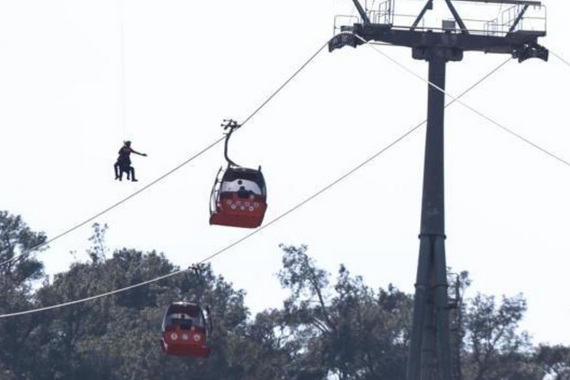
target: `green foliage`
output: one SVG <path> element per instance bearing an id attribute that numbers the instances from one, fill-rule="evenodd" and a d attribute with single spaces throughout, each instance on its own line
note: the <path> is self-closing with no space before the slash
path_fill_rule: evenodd
<path id="1" fill-rule="evenodd" d="M 412 310 L 412 297 L 391 285 L 386 289 L 373 289 L 366 285 L 362 277 L 353 275 L 342 264 L 334 276 L 318 266 L 308 253 L 308 247 L 282 246 L 284 264 L 277 278 L 289 294 L 281 309 L 266 310 L 252 317 L 245 304 L 245 292 L 236 289 L 208 265 L 198 272 L 189 270 L 154 283 L 111 296 L 45 312 L 0 320 L 0 379 L 13 380 L 152 380 L 169 379 L 208 380 L 221 379 L 244 380 L 400 380 L 405 378 Z M 470 283 L 468 274 L 464 272 L 449 279 L 457 300 L 455 325 L 464 380 L 570 380 L 570 346 L 532 346 L 529 337 L 517 329 L 526 309 L 526 302 L 522 296 L 501 299 L 480 295 L 465 301 L 464 294 Z M 43 265 L 30 254 L 0 269 L 0 314 L 63 303 L 129 286 L 180 270 L 162 254 L 126 248 L 110 253 L 104 242 L 107 226 L 94 225 L 88 262 L 76 262 L 65 272 L 55 275 L 50 282 L 43 274 Z M 167 357 L 160 352 L 159 343 L 163 313 L 169 303 L 185 300 L 211 306 L 213 319 L 212 354 L 209 359 Z M 47 240 L 43 234 L 31 231 L 19 217 L 0 211 L 0 260 L 4 261 Z"/>
<path id="2" fill-rule="evenodd" d="M 80 377 L 84 379 L 155 379 L 161 376 L 183 376 L 190 379 L 218 378 L 223 374 L 242 371 L 241 364 L 232 358 L 239 350 L 248 314 L 243 302 L 244 292 L 235 291 L 223 278 L 214 276 L 209 266 L 199 276 L 189 272 L 106 298 L 53 311 L 42 327 L 42 333 L 50 336 L 46 340 L 53 355 L 43 366 L 46 378 L 76 379 Z M 125 249 L 114 253 L 112 258 L 103 262 L 96 260 L 91 263 L 73 265 L 70 270 L 55 277 L 54 281 L 38 291 L 38 306 L 65 302 L 136 284 L 178 270 L 161 255 L 154 252 L 145 253 Z M 164 311 L 170 303 L 183 299 L 210 305 L 214 311 L 215 333 L 211 343 L 214 353 L 210 360 L 163 357 L 159 349 L 160 327 Z"/>
<path id="3" fill-rule="evenodd" d="M 284 252 L 283 269 L 279 274 L 280 283 L 291 291 L 290 297 L 285 301 L 284 314 L 293 339 L 302 343 L 299 352 L 298 366 L 324 379 L 329 375 L 335 375 L 341 379 L 370 379 L 387 378 L 396 380 L 404 378 L 412 303 L 411 297 L 391 286 L 386 290 L 381 289 L 377 292 L 366 286 L 360 276 L 353 277 L 344 266 L 340 267 L 336 283 L 331 287 L 329 274 L 316 266 L 315 262 L 307 255 L 307 247 L 280 246 Z"/>
<path id="4" fill-rule="evenodd" d="M 6 313 L 15 310 L 27 309 L 33 305 L 32 298 L 32 284 L 43 277 L 43 265 L 31 255 L 17 256 L 36 246 L 45 242 L 47 237 L 42 233 L 35 233 L 23 222 L 20 216 L 15 216 L 0 210 L 0 262 L 11 261 L 0 267 L 0 313 Z M 0 374 L 3 379 L 18 378 L 18 374 L 29 372 L 26 362 L 21 360 L 21 356 L 28 348 L 28 342 L 32 333 L 39 324 L 38 319 L 28 316 L 17 319 L 10 319 L 0 323 Z"/>
<path id="5" fill-rule="evenodd" d="M 467 345 L 468 354 L 466 358 L 465 372 L 469 378 L 480 380 L 505 378 L 505 373 L 509 373 L 518 368 L 520 364 L 530 360 L 531 343 L 528 335 L 524 333 L 518 333 L 517 329 L 526 309 L 526 302 L 521 295 L 510 298 L 504 297 L 498 305 L 494 297 L 478 294 L 471 302 L 466 315 Z"/>
<path id="6" fill-rule="evenodd" d="M 540 345 L 536 356 L 537 362 L 542 367 L 543 371 L 551 376 L 551 380 L 570 380 L 570 347 L 562 346 L 560 345 L 552 346 Z"/>
<path id="7" fill-rule="evenodd" d="M 0 262 L 4 262 L 11 259 L 12 261 L 0 267 L 1 282 L 6 284 L 6 291 L 10 287 L 16 287 L 21 289 L 30 283 L 31 281 L 39 279 L 43 274 L 43 265 L 31 255 L 21 255 L 36 246 L 45 243 L 46 239 L 45 234 L 33 232 L 22 220 L 21 217 L 12 215 L 5 211 L 0 211 Z"/>

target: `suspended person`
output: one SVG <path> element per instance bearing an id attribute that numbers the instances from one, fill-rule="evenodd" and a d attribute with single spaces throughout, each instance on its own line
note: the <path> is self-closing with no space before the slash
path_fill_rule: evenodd
<path id="1" fill-rule="evenodd" d="M 127 173 L 127 179 L 136 182 L 137 180 L 135 177 L 135 170 L 131 165 L 130 154 L 133 153 L 142 156 L 146 157 L 148 154 L 138 152 L 131 148 L 131 141 L 125 141 L 123 147 L 118 151 L 119 156 L 116 163 L 114 165 L 115 175 L 115 179 L 122 180 L 123 173 Z"/>

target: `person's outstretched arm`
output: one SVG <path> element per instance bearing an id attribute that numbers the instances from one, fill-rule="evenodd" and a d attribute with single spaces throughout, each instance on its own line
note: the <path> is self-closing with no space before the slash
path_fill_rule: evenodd
<path id="1" fill-rule="evenodd" d="M 138 155 L 145 156 L 146 158 L 147 154 L 146 153 L 142 153 L 138 152 L 133 149 L 131 149 L 131 152 Z"/>

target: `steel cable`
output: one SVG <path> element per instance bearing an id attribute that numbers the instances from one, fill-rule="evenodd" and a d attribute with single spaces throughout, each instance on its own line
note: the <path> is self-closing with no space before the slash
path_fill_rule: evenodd
<path id="1" fill-rule="evenodd" d="M 551 50 L 548 51 L 562 62 L 569 67 L 570 67 L 570 62 L 565 59 L 564 58 L 553 51 Z"/>
<path id="2" fill-rule="evenodd" d="M 216 140 L 200 151 L 174 168 L 159 177 L 135 192 L 126 197 L 76 225 L 62 232 L 50 239 L 4 261 L 0 262 L 0 268 L 4 265 L 20 259 L 39 249 L 40 249 L 70 233 L 82 227 L 119 206 L 158 183 L 188 164 L 224 140 L 225 136 Z M 241 126 L 245 125 L 248 122 L 259 112 L 280 92 L 318 56 L 328 44 L 328 41 L 323 45 L 306 61 L 281 85 L 245 119 Z"/>
<path id="3" fill-rule="evenodd" d="M 217 251 L 198 262 L 195 264 L 203 264 L 217 257 L 267 228 L 300 208 L 347 178 L 400 142 L 427 123 L 426 119 L 381 149 L 341 176 L 302 201 L 257 229 L 247 234 L 225 247 Z M 136 284 L 97 295 L 64 303 L 39 308 L 17 312 L 0 315 L 0 319 L 25 315 L 64 307 L 82 303 L 112 295 L 147 285 L 179 274 L 193 269 L 193 265 L 187 269 L 180 270 L 152 279 Z M 463 92 L 456 98 L 445 105 L 446 108 L 454 103 L 467 94 L 508 63 L 510 59 L 504 62 L 495 68 Z"/>
<path id="4" fill-rule="evenodd" d="M 452 99 L 455 100 L 464 107 L 486 120 L 510 134 L 547 155 L 568 166 L 570 166 L 570 162 L 563 158 L 531 141 L 525 137 L 500 123 L 478 110 L 455 97 L 445 90 L 436 85 L 402 64 L 392 57 L 374 46 L 375 45 L 370 44 L 363 38 L 356 34 L 354 35 L 371 48 L 382 55 L 390 61 L 414 76 L 424 82 L 441 92 Z"/>

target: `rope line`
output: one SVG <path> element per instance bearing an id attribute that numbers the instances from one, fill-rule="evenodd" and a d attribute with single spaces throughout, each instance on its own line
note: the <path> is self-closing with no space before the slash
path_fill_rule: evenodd
<path id="1" fill-rule="evenodd" d="M 207 257 L 195 264 L 202 264 L 212 260 L 217 257 L 276 223 L 287 216 L 321 195 L 339 183 L 343 181 L 390 149 L 427 123 L 426 119 L 378 151 L 353 168 L 342 175 L 332 182 L 267 223 Z M 135 288 L 144 286 L 174 276 L 192 269 L 192 266 L 187 269 L 180 270 L 149 280 L 129 286 L 86 298 L 49 306 L 23 311 L 0 315 L 0 319 L 30 314 L 64 307 L 82 303 L 127 291 Z M 452 100 L 445 105 L 446 108 L 450 106 L 482 83 L 488 78 L 508 63 L 510 59 L 499 65 L 459 95 L 458 98 Z"/>
<path id="2" fill-rule="evenodd" d="M 180 169 L 212 148 L 226 138 L 222 137 L 209 145 L 194 155 L 166 173 L 162 175 L 145 186 L 124 198 L 76 225 L 46 241 L 22 253 L 0 263 L 0 266 L 4 265 L 13 261 L 21 259 L 32 252 L 42 248 L 70 233 L 82 227 L 119 206 L 128 201 L 136 196 Z"/>
<path id="3" fill-rule="evenodd" d="M 565 59 L 564 58 L 553 51 L 551 50 L 548 51 L 557 58 L 566 65 L 570 67 L 570 62 Z"/>
<path id="4" fill-rule="evenodd" d="M 0 268 L 4 265 L 20 259 L 39 249 L 40 249 L 70 233 L 82 227 L 124 203 L 158 183 L 188 164 L 211 149 L 218 144 L 225 140 L 224 136 L 209 144 L 209 145 L 188 159 L 135 192 L 126 197 L 85 220 L 50 239 L 0 263 Z M 296 77 L 305 69 L 328 44 L 328 41 L 321 47 L 306 61 L 280 86 L 259 106 L 249 115 L 241 125 L 243 126 L 255 116 L 259 112 Z"/>
<path id="5" fill-rule="evenodd" d="M 251 119 L 269 102 L 285 87 L 312 61 L 327 47 L 330 40 L 326 40 L 328 41 L 320 47 L 292 76 L 287 80 L 264 101 L 252 114 L 241 123 L 241 126 L 245 125 Z"/>
<path id="6" fill-rule="evenodd" d="M 436 89 L 450 98 L 455 100 L 464 107 L 491 123 L 508 133 L 524 142 L 567 166 L 570 166 L 570 162 L 563 158 L 551 152 L 535 143 L 518 133 L 512 130 L 500 123 L 473 107 L 459 99 L 435 84 L 431 82 L 399 62 L 373 45 L 368 43 L 365 39 L 356 34 L 354 35 L 366 44 L 392 62 L 412 75 Z"/>
<path id="7" fill-rule="evenodd" d="M 122 125 L 123 139 L 127 139 L 126 109 L 126 87 L 125 64 L 125 0 L 119 0 L 120 43 L 120 66 L 121 86 L 120 91 L 121 113 L 121 121 Z"/>

